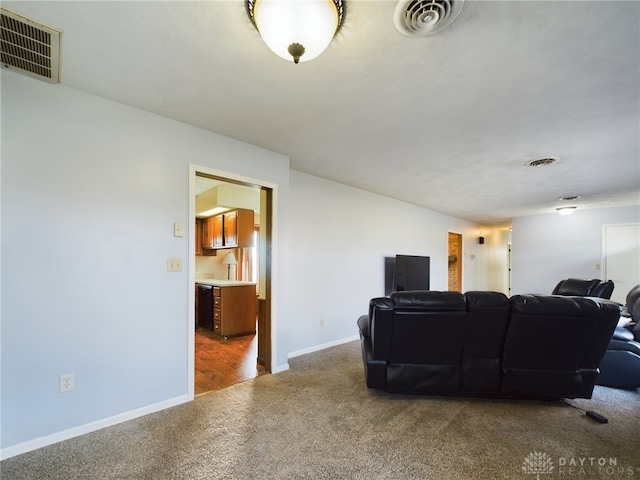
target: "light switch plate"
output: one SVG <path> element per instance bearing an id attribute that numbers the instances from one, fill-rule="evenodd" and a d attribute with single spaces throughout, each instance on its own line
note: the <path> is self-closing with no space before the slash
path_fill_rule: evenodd
<path id="1" fill-rule="evenodd" d="M 183 237 L 184 235 L 184 225 L 181 223 L 174 223 L 174 236 L 177 237 Z"/>
<path id="2" fill-rule="evenodd" d="M 181 272 L 182 270 L 182 259 L 180 258 L 169 258 L 167 261 L 167 271 L 170 272 Z"/>

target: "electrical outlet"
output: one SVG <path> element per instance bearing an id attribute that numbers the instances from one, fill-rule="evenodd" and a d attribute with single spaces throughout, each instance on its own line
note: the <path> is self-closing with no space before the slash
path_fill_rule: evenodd
<path id="1" fill-rule="evenodd" d="M 177 237 L 183 237 L 184 235 L 184 225 L 180 223 L 174 223 L 174 236 Z"/>
<path id="2" fill-rule="evenodd" d="M 71 374 L 67 374 L 59 376 L 59 391 L 62 392 L 66 392 L 74 390 L 74 375 L 72 372 Z"/>
<path id="3" fill-rule="evenodd" d="M 324 327 L 325 323 L 325 319 L 324 318 L 320 318 L 320 326 L 323 327 Z"/>
<path id="4" fill-rule="evenodd" d="M 181 272 L 182 270 L 182 259 L 178 258 L 169 258 L 167 261 L 167 271 L 170 272 Z"/>
<path id="5" fill-rule="evenodd" d="M 595 263 L 594 266 L 594 270 L 600 270 L 600 265 L 599 263 Z"/>

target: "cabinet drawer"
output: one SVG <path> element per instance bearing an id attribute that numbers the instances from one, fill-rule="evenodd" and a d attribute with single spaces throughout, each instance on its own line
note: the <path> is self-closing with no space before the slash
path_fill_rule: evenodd
<path id="1" fill-rule="evenodd" d="M 213 299 L 214 303 L 214 307 L 218 309 L 220 309 L 222 304 L 222 299 L 219 297 L 214 297 Z"/>
<path id="2" fill-rule="evenodd" d="M 216 308 L 215 310 L 214 308 L 214 313 L 213 315 L 214 321 L 220 322 L 221 320 L 221 310 Z"/>
<path id="3" fill-rule="evenodd" d="M 220 297 L 221 295 L 221 288 L 219 287 L 214 286 L 213 289 L 213 293 L 214 297 Z"/>
<path id="4" fill-rule="evenodd" d="M 213 327 L 214 332 L 219 335 L 221 335 L 221 325 L 220 321 L 216 320 L 214 320 Z"/>

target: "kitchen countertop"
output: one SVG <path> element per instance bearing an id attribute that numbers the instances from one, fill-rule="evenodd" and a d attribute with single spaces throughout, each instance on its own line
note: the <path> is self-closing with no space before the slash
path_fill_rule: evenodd
<path id="1" fill-rule="evenodd" d="M 195 284 L 203 284 L 221 287 L 232 286 L 257 285 L 256 283 L 243 281 L 231 280 L 218 279 L 210 278 L 200 278 L 195 280 Z"/>

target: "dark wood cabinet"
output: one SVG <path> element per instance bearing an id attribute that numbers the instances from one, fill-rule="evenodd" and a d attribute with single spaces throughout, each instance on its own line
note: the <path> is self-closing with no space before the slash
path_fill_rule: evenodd
<path id="1" fill-rule="evenodd" d="M 253 210 L 243 209 L 238 209 L 210 217 L 201 221 L 202 232 L 201 236 L 202 240 L 202 248 L 210 250 L 225 248 L 236 248 L 249 247 L 253 246 L 254 216 Z"/>
<path id="2" fill-rule="evenodd" d="M 254 214 L 253 210 L 239 209 L 224 214 L 224 246 L 240 248 L 253 246 L 254 218 Z"/>
<path id="3" fill-rule="evenodd" d="M 257 301 L 255 285 L 210 286 L 210 285 L 197 284 L 197 324 L 211 329 L 218 335 L 226 338 L 236 336 L 251 334 L 255 334 L 257 317 Z"/>
<path id="4" fill-rule="evenodd" d="M 256 330 L 257 314 L 257 302 L 255 285 L 241 285 L 237 286 L 214 287 L 213 291 L 214 307 L 213 329 L 215 333 L 226 338 L 227 337 L 251 334 L 255 334 Z"/>
<path id="5" fill-rule="evenodd" d="M 218 248 L 222 248 L 224 245 L 224 237 L 223 233 L 224 227 L 224 215 L 218 215 L 208 219 L 208 223 L 210 224 L 209 229 L 211 233 L 211 240 L 210 244 L 212 249 Z"/>

